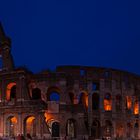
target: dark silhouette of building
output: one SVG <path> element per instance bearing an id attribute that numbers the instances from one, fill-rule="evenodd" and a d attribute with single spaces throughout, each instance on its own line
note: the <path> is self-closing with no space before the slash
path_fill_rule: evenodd
<path id="1" fill-rule="evenodd" d="M 112 139 L 120 139 L 127 140 L 132 138 L 135 139 L 140 139 L 139 118 L 139 106 L 140 84 L 140 76 L 128 72 L 107 68 L 76 66 L 58 66 L 55 72 L 47 71 L 47 70 L 37 74 L 34 74 L 24 67 L 15 68 L 13 59 L 11 53 L 11 41 L 5 34 L 0 23 L 0 55 L 2 60 L 2 64 L 0 74 L 0 136 L 16 136 L 20 135 L 29 136 L 36 139 L 51 138 L 60 138 L 81 140 L 84 139 L 99 139 L 103 138 Z"/>

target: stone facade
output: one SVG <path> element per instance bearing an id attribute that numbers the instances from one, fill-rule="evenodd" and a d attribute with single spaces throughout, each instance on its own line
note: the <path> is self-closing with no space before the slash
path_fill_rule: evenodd
<path id="1" fill-rule="evenodd" d="M 127 140 L 132 138 L 136 139 L 140 139 L 139 118 L 139 110 L 140 78 L 139 76 L 128 72 L 107 68 L 76 66 L 58 66 L 55 72 L 47 71 L 47 70 L 37 74 L 34 74 L 25 68 L 15 68 L 11 53 L 10 39 L 5 34 L 1 25 L 0 26 L 0 52 L 2 60 L 2 67 L 0 73 L 0 136 L 16 136 L 19 134 L 27 135 L 28 132 L 33 137 L 41 139 L 45 138 L 50 139 L 54 137 L 58 139 L 60 138 L 81 140 L 84 139 L 98 139 L 102 138 L 121 139 Z"/>

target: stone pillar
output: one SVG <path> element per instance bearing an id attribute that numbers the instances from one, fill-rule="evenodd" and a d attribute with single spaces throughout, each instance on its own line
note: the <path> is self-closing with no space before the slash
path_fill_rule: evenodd
<path id="1" fill-rule="evenodd" d="M 115 97 L 114 93 L 112 93 L 112 112 L 113 114 L 116 113 L 116 100 L 115 102 L 116 95 Z"/>
<path id="2" fill-rule="evenodd" d="M 4 134 L 4 114 L 2 112 L 1 117 L 1 134 L 0 135 L 3 136 Z"/>
<path id="3" fill-rule="evenodd" d="M 104 79 L 101 79 L 100 82 L 100 94 L 99 92 L 100 98 L 100 118 L 101 132 L 100 130 L 101 136 L 99 137 L 103 137 L 104 133 L 104 111 L 105 113 L 104 108 L 104 92 L 105 88 L 104 83 Z"/>
<path id="4" fill-rule="evenodd" d="M 114 137 L 112 138 L 116 138 L 116 121 L 114 119 L 114 123 L 112 120 L 113 128 L 113 130 L 114 132 L 112 136 Z"/>
<path id="5" fill-rule="evenodd" d="M 92 118 L 92 99 L 91 101 L 92 97 L 92 93 L 89 93 L 88 98 L 88 118 L 89 132 L 89 136 L 91 136 L 91 132 L 92 122 L 93 121 Z"/>
<path id="6" fill-rule="evenodd" d="M 36 135 L 39 139 L 40 137 L 40 114 L 36 114 L 35 117 L 36 130 Z"/>
<path id="7" fill-rule="evenodd" d="M 5 80 L 2 80 L 2 86 L 1 84 L 2 88 L 2 92 L 1 90 L 2 94 L 1 95 L 2 99 L 2 103 L 4 103 L 6 99 L 6 87 Z"/>
<path id="8" fill-rule="evenodd" d="M 23 130 L 22 132 L 23 129 L 22 129 L 24 125 L 23 126 L 22 114 L 20 113 L 18 113 L 18 132 L 16 133 L 21 134 L 23 134 Z"/>
<path id="9" fill-rule="evenodd" d="M 22 94 L 24 90 L 25 90 L 23 84 L 24 86 L 24 78 L 26 78 L 22 75 L 21 77 L 20 75 L 19 82 L 17 84 L 17 89 L 18 87 L 17 91 L 18 95 L 17 93 L 17 101 L 22 101 L 23 99 L 22 98 Z"/>
<path id="10" fill-rule="evenodd" d="M 63 114 L 60 119 L 60 121 L 63 121 L 63 123 L 60 122 L 60 137 L 65 137 L 66 135 L 66 125 L 67 121 L 64 114 Z M 66 112 L 65 111 L 65 113 L 66 113 Z"/>
<path id="11" fill-rule="evenodd" d="M 7 122 L 6 124 L 7 119 L 6 121 L 7 118 L 4 113 L 3 116 L 3 135 L 6 136 L 7 135 L 6 133 L 6 129 L 7 125 L 6 127 Z"/>
<path id="12" fill-rule="evenodd" d="M 43 137 L 43 124 L 45 123 L 44 120 L 45 122 L 44 118 L 44 114 L 41 112 L 40 112 L 35 116 L 36 126 L 36 135 L 38 139 L 39 137 L 39 139 Z"/>
<path id="13" fill-rule="evenodd" d="M 112 96 L 111 94 L 112 98 L 112 112 L 113 114 L 116 113 L 116 97 L 115 92 L 116 86 L 115 85 L 115 81 L 113 79 L 112 84 Z"/>
<path id="14" fill-rule="evenodd" d="M 99 92 L 100 96 L 100 107 L 101 113 L 104 112 L 104 103 L 103 105 L 104 97 L 104 80 L 102 78 L 100 81 L 100 94 Z"/>

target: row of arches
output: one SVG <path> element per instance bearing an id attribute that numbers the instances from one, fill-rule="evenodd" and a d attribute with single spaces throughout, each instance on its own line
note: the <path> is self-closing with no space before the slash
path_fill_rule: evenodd
<path id="1" fill-rule="evenodd" d="M 51 119 L 47 121 L 47 126 L 48 124 L 49 131 L 52 137 L 59 137 L 60 135 L 60 122 L 56 120 L 52 119 Z M 66 123 L 66 130 L 65 128 L 66 132 L 66 136 L 67 136 L 71 138 L 75 138 L 76 136 L 76 120 L 72 118 L 70 119 L 68 119 Z"/>
<path id="2" fill-rule="evenodd" d="M 123 109 L 127 109 L 126 110 L 131 112 L 132 110 L 134 114 L 137 115 L 139 114 L 139 101 L 137 96 L 134 96 L 132 99 L 132 96 L 125 96 L 123 100 L 123 97 L 119 94 L 117 94 L 114 99 L 112 97 L 110 93 L 106 93 L 104 97 L 104 110 L 107 111 L 111 111 L 112 109 L 112 105 L 113 101 L 115 103 L 115 107 L 116 111 L 122 111 L 124 105 L 126 107 Z M 125 102 L 125 105 L 122 103 Z"/>
<path id="3" fill-rule="evenodd" d="M 121 111 L 123 106 L 123 101 L 125 101 L 126 105 L 125 106 L 126 110 L 128 110 L 128 111 L 133 109 L 133 113 L 136 115 L 139 114 L 139 102 L 138 97 L 135 96 L 133 100 L 132 101 L 132 96 L 125 96 L 125 98 L 124 100 L 122 96 L 121 94 L 117 94 L 114 99 L 112 97 L 110 93 L 105 93 L 104 96 L 103 102 L 104 110 L 107 111 L 111 111 L 112 109 L 112 102 L 115 101 L 115 107 L 116 111 Z M 69 92 L 69 98 L 72 104 L 83 104 L 87 109 L 88 107 L 88 93 L 86 92 L 81 92 L 78 97 L 74 97 L 76 96 L 71 92 Z M 52 87 L 48 89 L 46 97 L 47 101 L 60 101 L 60 96 L 61 92 L 59 88 L 55 87 Z M 6 96 L 7 101 L 10 101 L 16 99 L 16 83 L 11 83 L 7 85 Z M 98 110 L 100 105 L 100 97 L 99 93 L 96 93 L 96 92 L 92 94 L 92 109 L 94 110 Z M 39 88 L 33 88 L 31 92 L 30 96 L 32 100 L 42 100 L 42 96 L 41 91 Z M 133 107 L 132 109 L 132 102 L 134 102 Z M 79 99 L 74 99 L 77 98 Z"/>
<path id="4" fill-rule="evenodd" d="M 91 136 L 95 138 L 96 139 L 103 137 L 111 137 L 109 138 L 113 137 L 120 138 L 126 137 L 128 138 L 132 137 L 139 138 L 139 124 L 137 120 L 135 123 L 129 123 L 131 122 L 126 123 L 122 122 L 124 123 L 120 122 L 115 122 L 115 126 L 113 126 L 112 122 L 110 120 L 106 120 L 103 126 L 102 127 L 99 120 L 94 120 L 92 124 L 91 131 Z"/>
<path id="5" fill-rule="evenodd" d="M 17 136 L 18 132 L 19 134 L 18 130 L 18 127 L 19 123 L 17 117 L 13 116 L 11 116 L 7 118 L 6 123 L 6 135 L 9 136 Z M 25 118 L 23 124 L 24 128 L 23 128 L 24 130 L 23 131 L 24 135 L 30 134 L 32 136 L 36 136 L 36 128 L 35 117 L 33 116 L 29 116 Z"/>
<path id="6" fill-rule="evenodd" d="M 37 119 L 33 116 L 29 116 L 25 118 L 23 123 L 24 129 L 23 127 L 24 131 L 25 132 L 23 132 L 25 136 L 28 134 L 29 134 L 33 137 L 37 136 L 36 135 L 37 125 L 36 126 Z M 18 122 L 18 120 L 15 116 L 11 116 L 7 118 L 6 123 L 6 135 L 9 136 L 17 136 L 18 134 L 18 126 L 20 122 Z M 47 122 L 48 129 L 51 135 L 51 137 L 60 137 L 60 122 L 56 120 L 52 119 L 49 119 Z M 66 125 L 66 136 L 73 138 L 77 137 L 76 136 L 76 122 L 75 120 L 71 118 L 72 119 L 68 119 Z"/>
<path id="7" fill-rule="evenodd" d="M 91 129 L 91 136 L 95 138 L 106 137 L 113 137 L 115 132 L 116 137 L 132 137 L 134 132 L 135 139 L 139 137 L 139 124 L 137 120 L 134 124 L 129 122 L 125 124 L 121 122 L 116 123 L 115 128 L 113 125 L 111 121 L 107 119 L 102 127 L 99 120 L 93 120 L 92 126 Z M 32 136 L 36 136 L 36 121 L 34 116 L 28 116 L 24 121 L 24 135 L 29 134 Z M 17 133 L 17 126 L 18 122 L 16 117 L 12 116 L 7 119 L 7 121 L 6 132 L 8 136 L 15 136 Z M 51 119 L 47 121 L 48 128 L 50 133 L 52 137 L 59 137 L 60 135 L 60 122 L 56 120 L 52 119 Z M 76 136 L 76 121 L 72 118 L 73 119 L 68 119 L 66 125 L 66 136 L 73 138 L 77 137 Z M 131 130 L 133 129 L 134 131 Z"/>
<path id="8" fill-rule="evenodd" d="M 112 97 L 110 93 L 106 93 L 105 95 L 104 93 L 103 102 L 103 107 L 105 111 L 112 111 L 112 106 L 114 101 L 115 105 L 115 110 L 118 111 L 122 111 L 124 103 L 122 102 L 125 102 L 125 109 L 128 111 L 133 111 L 134 114 L 137 115 L 139 114 L 139 101 L 137 96 L 133 96 L 133 99 L 132 96 L 125 96 L 123 100 L 123 97 L 119 94 L 117 94 L 114 99 Z M 100 108 L 100 101 L 101 101 L 99 93 L 96 93 L 96 92 L 92 94 L 92 109 L 95 110 L 99 110 Z M 86 106 L 88 106 L 88 94 L 84 93 L 81 93 L 81 95 L 79 99 L 79 103 L 81 103 L 85 105 Z"/>
<path id="9" fill-rule="evenodd" d="M 121 112 L 123 108 L 131 112 L 132 110 L 134 114 L 137 115 L 139 114 L 139 101 L 137 96 L 133 96 L 133 99 L 132 96 L 128 96 L 122 97 L 122 95 L 121 94 L 117 94 L 116 96 L 112 98 L 111 94 L 109 93 L 105 93 L 103 99 L 103 107 L 105 111 L 112 111 L 112 106 L 114 101 L 115 105 L 115 110 L 119 112 L 120 110 Z M 92 100 L 92 109 L 95 110 L 99 110 L 100 108 L 101 97 L 100 97 L 99 93 L 96 93 L 96 92 L 92 94 L 92 99 L 88 99 L 88 94 L 86 92 L 82 92 L 79 97 L 79 101 L 78 102 L 79 104 L 83 104 L 84 106 L 88 107 L 88 100 Z M 74 103 L 74 94 L 70 93 L 70 98 L 72 103 Z M 124 104 L 125 101 L 125 106 Z"/>
<path id="10" fill-rule="evenodd" d="M 12 82 L 13 83 L 9 83 L 6 88 L 6 99 L 7 101 L 11 101 L 16 100 L 17 96 L 17 87 L 16 83 Z M 53 87 L 54 88 L 49 88 L 47 92 L 47 97 L 46 97 L 48 101 L 59 101 L 60 99 L 60 92 L 59 88 Z M 42 100 L 42 96 L 41 91 L 39 88 L 34 88 L 31 90 L 30 97 L 32 100 Z"/>
<path id="11" fill-rule="evenodd" d="M 59 88 L 55 87 L 50 87 L 52 88 L 48 88 L 46 96 L 46 98 L 42 97 L 41 90 L 38 88 L 33 88 L 31 91 L 30 95 L 31 99 L 36 100 L 40 100 L 55 101 L 60 101 L 60 94 L 61 92 Z"/>

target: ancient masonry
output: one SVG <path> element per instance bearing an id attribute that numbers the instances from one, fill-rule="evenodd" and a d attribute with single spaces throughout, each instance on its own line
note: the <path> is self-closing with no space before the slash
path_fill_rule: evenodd
<path id="1" fill-rule="evenodd" d="M 37 74 L 34 74 L 25 68 L 23 67 L 15 68 L 13 59 L 10 51 L 11 49 L 11 43 L 9 38 L 5 34 L 1 25 L 0 26 L 0 54 L 2 61 L 2 67 L 0 73 L 0 136 L 16 136 L 19 134 L 27 135 L 28 132 L 33 137 L 42 139 L 45 138 L 52 138 L 61 139 L 61 138 L 78 140 L 87 139 L 98 139 L 102 138 L 115 139 L 113 138 L 129 140 L 129 138 L 140 139 L 139 118 L 139 112 L 140 78 L 139 76 L 128 72 L 112 69 L 94 67 L 74 66 L 58 66 L 55 72 L 47 71 L 47 70 Z"/>

